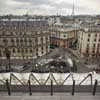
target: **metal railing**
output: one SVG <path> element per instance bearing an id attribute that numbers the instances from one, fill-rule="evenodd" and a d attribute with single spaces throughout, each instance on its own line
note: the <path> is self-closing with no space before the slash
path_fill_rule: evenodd
<path id="1" fill-rule="evenodd" d="M 91 93 L 94 97 L 96 94 L 96 92 L 100 92 L 100 78 L 99 80 L 100 75 L 96 74 L 88 73 L 79 74 L 75 73 L 68 73 L 64 74 L 58 73 L 59 74 L 55 73 L 46 73 L 42 74 L 38 73 L 2 73 L 4 74 L 0 74 L 0 92 L 4 91 L 8 92 L 9 97 L 10 96 L 12 92 L 24 92 L 22 91 L 29 93 L 30 97 L 32 94 L 32 92 L 50 92 L 51 97 L 52 96 L 54 92 L 70 92 L 74 97 L 75 93 L 80 92 L 91 92 Z M 78 74 L 80 76 L 81 80 L 77 78 Z M 87 83 L 84 82 L 87 81 Z M 67 83 L 69 84 L 66 84 Z"/>

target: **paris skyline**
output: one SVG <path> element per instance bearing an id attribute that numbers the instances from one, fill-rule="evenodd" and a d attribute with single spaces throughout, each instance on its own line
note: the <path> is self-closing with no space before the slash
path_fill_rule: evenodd
<path id="1" fill-rule="evenodd" d="M 73 8 L 73 1 L 74 1 L 74 11 L 76 15 L 84 14 L 88 14 L 92 15 L 95 14 L 99 14 L 100 12 L 99 8 L 100 0 L 5 0 L 0 0 L 0 15 L 12 14 L 17 15 L 22 15 L 27 13 L 31 15 L 37 14 L 38 15 L 53 15 L 57 14 L 62 15 L 71 15 Z"/>

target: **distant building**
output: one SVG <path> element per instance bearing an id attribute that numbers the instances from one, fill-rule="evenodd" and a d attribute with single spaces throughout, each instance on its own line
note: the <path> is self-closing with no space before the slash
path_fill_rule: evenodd
<path id="1" fill-rule="evenodd" d="M 100 31 L 99 26 L 95 26 L 90 28 L 85 28 L 84 30 L 80 30 L 78 34 L 78 48 L 82 56 L 92 57 L 96 56 L 100 56 Z"/>
<path id="2" fill-rule="evenodd" d="M 77 36 L 77 31 L 79 30 L 75 30 L 74 27 L 73 27 L 69 25 L 64 24 L 66 25 L 61 24 L 63 23 L 57 23 L 59 24 L 56 23 L 53 27 L 53 29 L 51 33 L 51 39 L 50 37 L 51 42 L 51 45 L 55 45 L 54 46 L 67 48 L 72 47 L 72 46 L 75 41 Z"/>
<path id="3" fill-rule="evenodd" d="M 49 52 L 50 39 L 49 36 L 50 38 L 49 34 L 50 36 L 48 29 L 48 22 L 44 20 L 35 20 L 31 18 L 30 19 L 28 18 L 21 17 L 19 18 L 13 18 L 7 19 L 9 18 L 4 18 L 0 19 L 0 59 L 6 59 L 5 54 L 5 48 L 8 48 L 11 53 L 11 59 L 32 59 L 36 57 L 41 56 Z"/>

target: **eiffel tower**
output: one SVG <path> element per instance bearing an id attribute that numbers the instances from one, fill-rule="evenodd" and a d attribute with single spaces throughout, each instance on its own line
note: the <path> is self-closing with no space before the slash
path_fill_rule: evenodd
<path id="1" fill-rule="evenodd" d="M 75 3 L 74 5 L 75 1 L 76 0 L 73 0 L 73 3 L 71 16 L 74 16 L 75 14 Z"/>

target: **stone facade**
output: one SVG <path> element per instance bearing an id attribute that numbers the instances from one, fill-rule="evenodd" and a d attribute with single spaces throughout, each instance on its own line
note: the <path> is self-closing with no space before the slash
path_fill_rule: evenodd
<path id="1" fill-rule="evenodd" d="M 51 44 L 52 44 L 59 47 L 70 48 L 77 37 L 77 32 L 78 30 L 73 29 L 75 28 L 65 26 L 63 25 L 55 25 L 54 28 L 53 32 L 51 34 Z"/>
<path id="2" fill-rule="evenodd" d="M 80 51 L 81 55 L 90 56 L 90 57 L 94 56 L 98 57 L 96 56 L 100 56 L 100 31 L 98 27 L 93 27 L 93 28 L 80 31 L 79 30 L 78 37 L 78 50 Z"/>
<path id="3" fill-rule="evenodd" d="M 36 57 L 41 56 L 49 52 L 49 47 L 50 41 L 48 27 L 48 23 L 45 21 L 38 21 L 23 19 L 11 19 L 13 20 L 5 19 L 1 19 L 0 22 L 0 57 L 1 59 L 5 59 L 6 58 L 5 53 L 5 48 L 9 49 L 10 53 L 11 59 L 32 59 Z"/>

